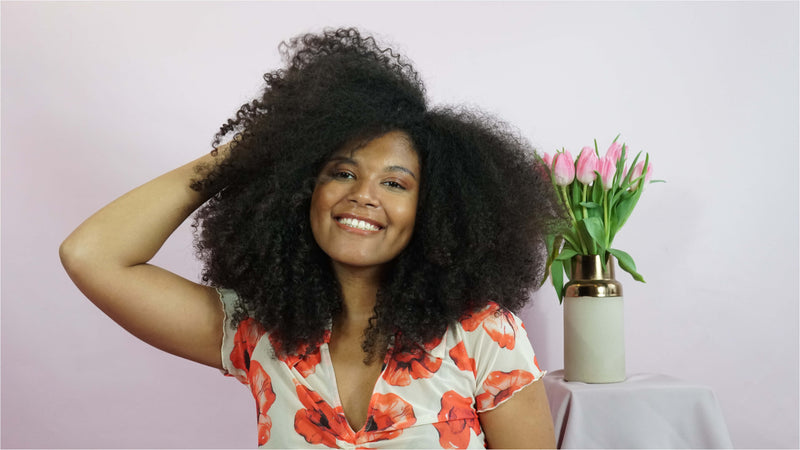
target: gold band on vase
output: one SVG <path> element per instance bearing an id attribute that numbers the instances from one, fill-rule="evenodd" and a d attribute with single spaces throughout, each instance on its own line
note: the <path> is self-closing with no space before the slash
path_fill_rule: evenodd
<path id="1" fill-rule="evenodd" d="M 622 286 L 615 278 L 613 257 L 608 255 L 604 270 L 599 255 L 577 255 L 572 258 L 572 274 L 571 281 L 566 284 L 564 295 L 567 297 L 618 297 L 622 296 Z"/>

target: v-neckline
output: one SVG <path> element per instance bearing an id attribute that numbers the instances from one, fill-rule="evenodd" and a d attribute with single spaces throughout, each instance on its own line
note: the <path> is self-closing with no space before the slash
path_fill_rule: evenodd
<path id="1" fill-rule="evenodd" d="M 347 427 L 347 430 L 352 433 L 354 437 L 366 431 L 373 409 L 373 400 L 383 377 L 388 367 L 388 361 L 392 352 L 392 346 L 388 349 L 383 361 L 381 369 L 373 385 L 367 406 L 367 413 L 364 422 L 358 430 L 354 430 L 347 417 L 339 392 L 339 387 L 333 362 L 330 351 L 329 343 L 325 342 L 321 347 L 322 357 L 326 359 L 330 369 L 331 379 L 333 387 L 334 401 L 335 401 L 334 410 L 340 415 Z"/>

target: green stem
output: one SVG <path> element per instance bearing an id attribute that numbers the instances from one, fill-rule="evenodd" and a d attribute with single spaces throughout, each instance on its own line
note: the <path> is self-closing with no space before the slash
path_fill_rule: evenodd
<path id="1" fill-rule="evenodd" d="M 610 230 L 608 204 L 608 191 L 606 190 L 603 195 L 604 218 L 605 240 L 605 248 L 608 249 L 609 247 Z"/>
<path id="2" fill-rule="evenodd" d="M 568 194 L 565 186 L 561 186 L 561 191 L 565 202 L 567 206 L 568 211 L 573 224 L 573 228 L 574 228 L 577 234 L 578 239 L 581 246 L 582 254 L 587 254 L 587 250 L 582 238 L 577 224 L 577 220 L 575 216 L 570 203 Z"/>
<path id="3" fill-rule="evenodd" d="M 583 185 L 582 194 L 582 202 L 586 204 L 587 196 L 587 185 Z M 582 209 L 584 218 L 588 217 L 588 212 L 586 207 L 584 206 Z"/>

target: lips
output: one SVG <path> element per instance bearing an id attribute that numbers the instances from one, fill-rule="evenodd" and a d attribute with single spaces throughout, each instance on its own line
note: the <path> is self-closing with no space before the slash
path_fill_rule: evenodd
<path id="1" fill-rule="evenodd" d="M 378 222 L 370 219 L 350 214 L 336 215 L 335 219 L 337 223 L 345 227 L 357 230 L 369 232 L 376 232 L 386 228 Z"/>

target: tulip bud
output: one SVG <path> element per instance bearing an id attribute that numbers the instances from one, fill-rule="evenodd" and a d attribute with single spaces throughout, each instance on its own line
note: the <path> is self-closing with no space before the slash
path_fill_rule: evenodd
<path id="1" fill-rule="evenodd" d="M 631 176 L 631 180 L 635 180 L 637 178 L 641 176 L 644 169 L 644 161 L 638 163 L 634 168 Z M 644 184 L 647 184 L 650 180 L 652 172 L 652 164 L 648 163 L 647 171 L 644 180 Z M 631 184 L 631 189 L 636 189 L 639 185 L 639 180 Z"/>
<path id="2" fill-rule="evenodd" d="M 614 162 L 614 165 L 620 159 L 622 152 L 623 145 L 617 142 L 613 142 L 610 146 L 607 151 L 605 157 L 608 158 Z"/>
<path id="3" fill-rule="evenodd" d="M 568 151 L 565 150 L 554 155 L 553 170 L 553 176 L 557 185 L 562 186 L 567 186 L 575 179 L 575 168 L 572 156 Z"/>
<path id="4" fill-rule="evenodd" d="M 552 170 L 552 165 L 553 159 L 551 155 L 549 153 L 545 152 L 542 157 L 543 160 L 548 169 L 548 170 Z"/>
<path id="5" fill-rule="evenodd" d="M 611 187 L 616 170 L 616 162 L 606 156 L 607 157 L 600 158 L 598 162 L 598 168 L 597 170 L 600 176 L 604 190 L 608 191 Z"/>
<path id="6" fill-rule="evenodd" d="M 598 159 L 593 148 L 587 146 L 582 149 L 580 154 L 576 163 L 576 177 L 582 184 L 589 185 L 595 180 L 597 167 Z"/>

